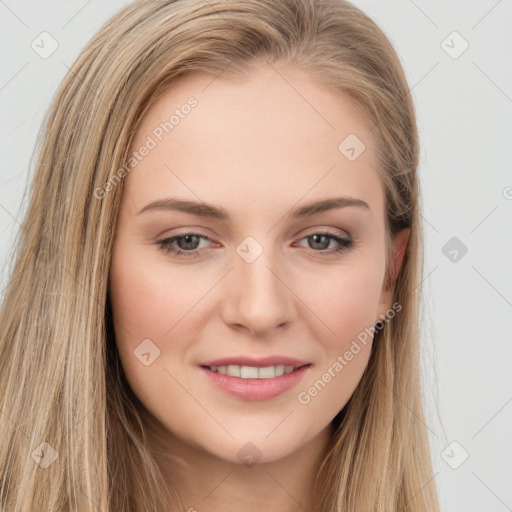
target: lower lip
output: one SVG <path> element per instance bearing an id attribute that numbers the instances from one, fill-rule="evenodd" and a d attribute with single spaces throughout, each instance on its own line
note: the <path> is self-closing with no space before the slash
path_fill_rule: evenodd
<path id="1" fill-rule="evenodd" d="M 204 367 L 199 367 L 214 384 L 224 391 L 242 400 L 257 401 L 271 399 L 289 390 L 298 384 L 309 370 L 310 365 L 306 365 L 288 374 L 268 379 L 246 379 L 238 377 L 234 377 L 214 372 Z"/>

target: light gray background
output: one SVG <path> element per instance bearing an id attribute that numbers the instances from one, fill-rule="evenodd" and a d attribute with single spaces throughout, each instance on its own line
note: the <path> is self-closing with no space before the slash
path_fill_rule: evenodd
<path id="1" fill-rule="evenodd" d="M 512 0 L 448 1 L 392 0 L 355 0 L 356 4 L 378 23 L 392 41 L 403 62 L 416 106 L 422 147 L 420 172 L 426 231 L 425 296 L 422 343 L 427 419 L 435 472 L 443 512 L 504 512 L 512 509 L 512 350 L 511 335 L 512 289 L 512 171 Z M 23 215 L 21 198 L 32 169 L 32 153 L 42 117 L 55 90 L 83 46 L 106 20 L 127 2 L 123 0 L 62 0 L 58 1 L 0 0 L 0 33 L 2 52 L 0 75 L 0 155 L 0 293 L 6 285 L 11 246 Z M 53 54 L 44 60 L 30 46 L 44 30 L 50 33 L 59 45 Z M 469 47 L 459 55 L 466 41 Z M 461 244 L 468 248 L 462 256 Z"/>

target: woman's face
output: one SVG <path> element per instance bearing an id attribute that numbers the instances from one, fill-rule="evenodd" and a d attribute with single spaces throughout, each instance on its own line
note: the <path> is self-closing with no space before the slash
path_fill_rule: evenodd
<path id="1" fill-rule="evenodd" d="M 392 307 L 392 295 L 385 282 L 385 205 L 372 138 L 354 105 L 348 97 L 316 84 L 296 69 L 262 65 L 241 82 L 196 75 L 174 83 L 146 113 L 130 153 L 137 152 L 128 163 L 111 266 L 110 287 L 117 346 L 129 384 L 146 408 L 174 438 L 223 459 L 239 463 L 248 460 L 273 461 L 290 454 L 327 431 L 331 421 L 349 400 L 361 378 L 369 358 L 372 341 L 369 331 Z M 393 247 L 395 254 L 404 249 L 407 237 L 398 236 Z"/>

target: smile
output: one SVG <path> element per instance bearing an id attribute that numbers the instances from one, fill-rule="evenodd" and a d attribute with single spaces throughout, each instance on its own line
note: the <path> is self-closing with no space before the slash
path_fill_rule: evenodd
<path id="1" fill-rule="evenodd" d="M 255 367 L 239 365 L 215 366 L 200 366 L 199 368 L 213 385 L 224 392 L 241 400 L 252 401 L 270 400 L 296 387 L 299 383 L 310 370 L 311 365 L 307 364 L 299 367 L 281 365 L 262 367 Z"/>
<path id="2" fill-rule="evenodd" d="M 281 365 L 262 367 L 231 365 L 226 366 L 213 366 L 209 367 L 212 372 L 216 372 L 224 375 L 228 375 L 232 377 L 239 377 L 243 379 L 268 379 L 286 375 L 294 371 L 294 366 L 289 366 Z"/>

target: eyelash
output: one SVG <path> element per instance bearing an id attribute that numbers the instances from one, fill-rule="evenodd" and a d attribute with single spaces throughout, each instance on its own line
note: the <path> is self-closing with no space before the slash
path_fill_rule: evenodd
<path id="1" fill-rule="evenodd" d="M 165 252 L 176 256 L 193 257 L 199 253 L 200 249 L 188 251 L 177 249 L 172 246 L 172 243 L 177 240 L 189 236 L 196 236 L 208 240 L 209 238 L 198 233 L 192 232 L 187 232 L 180 235 L 164 239 L 157 242 L 161 249 Z M 353 240 L 349 238 L 341 237 L 328 232 L 321 232 L 314 232 L 300 239 L 301 240 L 317 235 L 321 235 L 331 239 L 340 244 L 338 248 L 330 251 L 326 250 L 317 250 L 309 249 L 314 253 L 326 254 L 330 255 L 334 254 L 338 254 L 350 249 L 353 244 Z"/>

